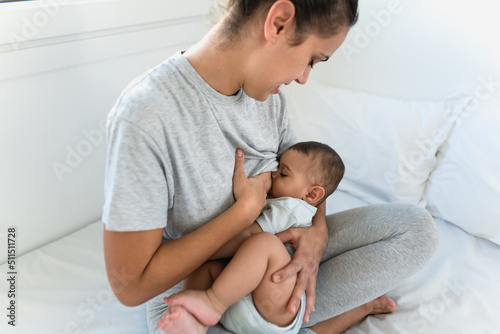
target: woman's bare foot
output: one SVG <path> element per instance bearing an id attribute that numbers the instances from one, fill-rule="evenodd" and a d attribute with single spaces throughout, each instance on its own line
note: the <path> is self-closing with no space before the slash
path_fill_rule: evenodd
<path id="1" fill-rule="evenodd" d="M 366 311 L 366 315 L 371 315 L 378 314 L 391 313 L 395 311 L 396 307 L 396 305 L 394 301 L 390 298 L 386 296 L 381 296 L 363 305 L 362 307 L 364 307 Z"/>
<path id="2" fill-rule="evenodd" d="M 388 313 L 392 313 L 396 308 L 395 302 L 390 298 L 386 296 L 381 296 L 369 302 L 354 309 L 348 311 L 335 317 L 319 323 L 318 323 L 310 328 L 317 334 L 329 333 L 327 334 L 337 334 L 342 333 L 356 323 L 369 315 Z"/>
<path id="3" fill-rule="evenodd" d="M 168 334 L 184 334 L 188 333 L 197 334 L 206 334 L 209 327 L 202 324 L 191 314 L 185 309 L 179 306 L 169 307 L 165 313 L 160 319 L 157 325 L 158 329 L 162 330 Z"/>
<path id="4" fill-rule="evenodd" d="M 179 306 L 185 309 L 200 321 L 199 322 L 207 326 L 212 326 L 217 324 L 226 308 L 218 302 L 216 298 L 213 294 L 210 289 L 206 291 L 196 290 L 185 290 L 171 296 L 169 298 L 165 298 L 165 302 L 171 307 Z"/>

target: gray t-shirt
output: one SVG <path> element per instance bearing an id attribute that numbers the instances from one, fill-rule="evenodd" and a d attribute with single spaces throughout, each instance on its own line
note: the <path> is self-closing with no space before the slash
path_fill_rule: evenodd
<path id="1" fill-rule="evenodd" d="M 222 95 L 209 86 L 199 75 L 183 55 L 179 52 L 133 82 L 125 89 L 108 116 L 108 154 L 106 167 L 105 200 L 102 219 L 108 230 L 121 231 L 135 231 L 165 228 L 164 235 L 166 239 L 176 239 L 194 230 L 219 215 L 233 204 L 232 182 L 235 148 L 242 148 L 245 154 L 245 171 L 248 176 L 254 176 L 262 172 L 275 170 L 277 166 L 277 155 L 297 141 L 289 124 L 283 94 L 272 95 L 263 103 L 248 97 L 242 89 L 234 96 Z"/>

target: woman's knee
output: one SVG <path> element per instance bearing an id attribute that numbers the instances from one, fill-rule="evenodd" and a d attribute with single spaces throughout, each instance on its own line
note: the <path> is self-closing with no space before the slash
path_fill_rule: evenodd
<path id="1" fill-rule="evenodd" d="M 400 217 L 399 221 L 402 229 L 401 234 L 408 246 L 409 251 L 412 251 L 424 260 L 429 258 L 436 250 L 439 244 L 439 232 L 435 222 L 431 214 L 424 208 L 414 204 L 402 203 L 393 203 L 393 212 Z"/>
<path id="2" fill-rule="evenodd" d="M 408 249 L 419 252 L 423 255 L 433 253 L 438 246 L 439 235 L 433 218 L 428 211 L 421 207 L 414 204 L 402 203 L 385 203 L 356 208 L 342 212 L 337 213 L 327 217 L 327 222 L 331 239 L 336 241 L 338 249 L 346 242 L 345 249 L 337 250 L 337 253 L 351 248 L 353 244 L 358 247 L 378 241 L 391 239 L 395 241 L 398 240 L 406 245 Z"/>
<path id="3" fill-rule="evenodd" d="M 426 235 L 431 239 L 435 239 L 437 232 L 436 226 L 433 218 L 429 212 L 426 209 L 415 204 L 407 203 L 384 203 L 386 204 L 375 205 L 375 210 L 380 212 L 374 212 L 374 213 L 382 223 L 387 223 L 394 226 L 396 233 L 406 233 L 422 235 Z"/>
<path id="4" fill-rule="evenodd" d="M 404 211 L 407 218 L 405 221 L 407 222 L 406 227 L 411 233 L 417 234 L 425 238 L 428 242 L 429 246 L 434 246 L 433 249 L 437 246 L 439 238 L 439 234 L 434 219 L 430 213 L 424 208 L 417 205 L 411 204 L 402 204 L 402 210 Z"/>

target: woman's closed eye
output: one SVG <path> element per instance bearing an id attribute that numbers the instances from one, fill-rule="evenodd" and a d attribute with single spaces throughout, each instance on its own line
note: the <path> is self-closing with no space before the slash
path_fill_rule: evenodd
<path id="1" fill-rule="evenodd" d="M 319 62 L 324 62 L 328 61 L 328 60 L 330 57 L 326 55 L 322 55 L 326 58 L 319 60 Z M 313 58 L 308 65 L 311 67 L 312 70 L 315 64 L 316 64 L 314 60 L 314 58 Z"/>

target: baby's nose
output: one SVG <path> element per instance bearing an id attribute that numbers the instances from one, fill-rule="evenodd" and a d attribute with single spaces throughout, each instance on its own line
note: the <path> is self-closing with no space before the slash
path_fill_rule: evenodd
<path id="1" fill-rule="evenodd" d="M 275 172 L 271 172 L 271 177 L 272 179 L 276 178 L 277 172 L 276 170 Z"/>

